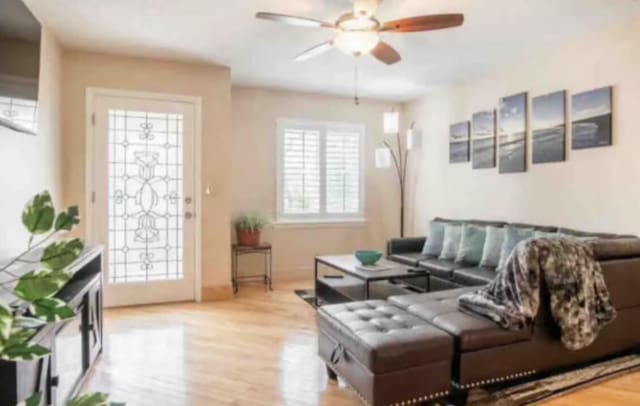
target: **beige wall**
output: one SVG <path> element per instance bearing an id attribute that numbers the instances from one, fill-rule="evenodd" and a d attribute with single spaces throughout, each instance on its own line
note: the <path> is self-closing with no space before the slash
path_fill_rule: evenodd
<path id="1" fill-rule="evenodd" d="M 423 234 L 430 218 L 437 216 L 512 220 L 553 224 L 597 231 L 627 232 L 640 234 L 640 188 L 637 183 L 640 178 L 640 139 L 636 117 L 640 111 L 640 40 L 640 26 L 636 22 L 583 38 L 579 41 L 527 59 L 483 79 L 436 92 L 406 106 L 405 118 L 417 118 L 418 127 L 422 128 L 426 143 L 422 149 L 420 162 L 414 170 L 413 186 L 410 200 L 414 202 L 414 233 Z M 497 169 L 472 170 L 470 164 L 449 165 L 448 160 L 448 124 L 468 119 L 474 112 L 497 107 L 498 98 L 527 90 L 533 96 L 563 89 L 573 93 L 608 85 L 614 85 L 614 146 L 568 152 L 567 162 L 530 165 L 527 173 L 498 175 Z M 531 164 L 531 149 L 529 144 L 529 164 Z"/>
<path id="2" fill-rule="evenodd" d="M 64 138 L 65 155 L 73 158 L 64 160 L 65 202 L 83 205 L 85 197 L 85 92 L 88 87 L 93 87 L 194 96 L 202 97 L 202 152 L 202 163 L 201 173 L 203 184 L 211 184 L 214 188 L 212 196 L 203 196 L 203 205 L 198 214 L 202 223 L 202 266 L 203 298 L 209 299 L 229 291 L 230 281 L 230 226 L 228 182 L 229 152 L 231 138 L 230 125 L 230 73 L 227 68 L 215 66 L 172 62 L 72 51 L 65 51 L 63 67 Z"/>
<path id="3" fill-rule="evenodd" d="M 376 169 L 374 165 L 374 149 L 383 141 L 382 126 L 382 113 L 393 108 L 402 107 L 391 103 L 362 100 L 360 106 L 355 106 L 352 98 L 326 96 L 293 92 L 241 87 L 232 87 L 233 140 L 231 150 L 232 158 L 228 173 L 231 183 L 232 214 L 237 215 L 244 212 L 260 212 L 274 217 L 276 209 L 276 166 L 277 118 L 292 118 L 360 123 L 366 125 L 365 170 L 366 182 L 365 191 L 367 223 L 363 224 L 341 225 L 274 225 L 265 231 L 265 239 L 273 243 L 274 279 L 312 278 L 313 256 L 320 254 L 350 253 L 357 249 L 370 248 L 383 249 L 387 239 L 398 234 L 399 221 L 398 196 L 393 171 Z M 242 258 L 246 270 L 258 271 L 261 263 Z"/>
<path id="4" fill-rule="evenodd" d="M 60 138 L 60 104 L 61 50 L 55 37 L 48 30 L 42 29 L 41 41 L 39 88 L 38 134 L 34 136 L 19 133 L 0 126 L 0 190 L 2 194 L 0 201 L 0 222 L 2 229 L 0 236 L 0 258 L 5 258 L 18 253 L 26 248 L 27 236 L 21 224 L 20 215 L 27 200 L 37 193 L 45 189 L 49 190 L 57 203 L 61 201 Z"/>

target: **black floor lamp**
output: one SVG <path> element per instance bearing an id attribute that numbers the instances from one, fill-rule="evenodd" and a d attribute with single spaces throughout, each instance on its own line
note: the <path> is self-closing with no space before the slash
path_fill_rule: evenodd
<path id="1" fill-rule="evenodd" d="M 395 149 L 388 140 L 383 141 L 383 146 L 376 149 L 376 168 L 390 168 L 392 161 L 395 168 L 398 180 L 400 191 L 400 237 L 404 237 L 405 215 L 406 179 L 407 171 L 407 164 L 410 151 L 416 146 L 417 136 L 414 129 L 415 122 L 412 123 L 407 133 L 407 138 L 404 146 L 401 141 L 399 125 L 399 112 L 393 111 L 389 112 L 385 112 L 383 116 L 384 135 L 395 135 L 396 141 Z"/>

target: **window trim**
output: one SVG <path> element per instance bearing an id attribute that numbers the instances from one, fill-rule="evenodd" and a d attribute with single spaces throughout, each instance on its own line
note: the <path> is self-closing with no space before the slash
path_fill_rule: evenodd
<path id="1" fill-rule="evenodd" d="M 349 223 L 365 222 L 365 205 L 366 161 L 365 150 L 366 126 L 361 123 L 355 123 L 299 119 L 285 118 L 278 118 L 277 123 L 277 131 L 276 154 L 277 159 L 276 172 L 276 223 L 285 224 Z M 283 209 L 284 157 L 284 129 L 292 127 L 319 131 L 320 135 L 320 213 L 315 214 L 285 214 Z M 359 207 L 357 213 L 350 213 L 338 214 L 326 212 L 326 135 L 329 130 L 346 131 L 354 131 L 360 133 L 359 142 Z"/>

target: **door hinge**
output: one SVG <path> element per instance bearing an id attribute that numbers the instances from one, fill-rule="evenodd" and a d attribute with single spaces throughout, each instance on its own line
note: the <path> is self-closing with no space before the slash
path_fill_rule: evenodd
<path id="1" fill-rule="evenodd" d="M 95 113 L 92 113 L 91 118 L 91 122 L 94 127 L 95 125 Z"/>
<path id="2" fill-rule="evenodd" d="M 93 190 L 91 193 L 91 202 L 94 203 L 95 203 L 96 199 L 96 194 Z"/>

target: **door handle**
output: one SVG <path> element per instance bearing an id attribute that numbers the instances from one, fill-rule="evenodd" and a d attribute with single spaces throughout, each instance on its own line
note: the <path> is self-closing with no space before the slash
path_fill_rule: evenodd
<path id="1" fill-rule="evenodd" d="M 190 219 L 194 216 L 192 212 L 188 211 L 186 212 L 185 212 L 184 216 L 186 219 Z"/>

